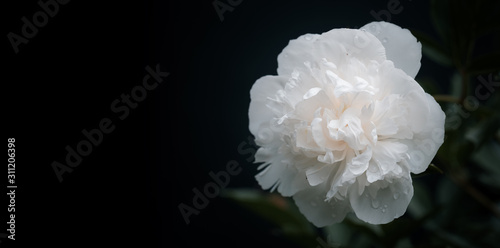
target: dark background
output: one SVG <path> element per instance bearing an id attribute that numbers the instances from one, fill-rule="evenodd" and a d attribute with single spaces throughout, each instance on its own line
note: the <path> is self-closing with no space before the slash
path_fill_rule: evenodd
<path id="1" fill-rule="evenodd" d="M 20 35 L 23 15 L 30 19 L 40 8 L 36 1 L 4 1 L 1 10 L 2 24 L 4 108 L 3 119 L 5 137 L 15 137 L 17 167 L 16 216 L 16 241 L 1 239 L 0 247 L 25 247 L 29 244 L 58 247 L 109 245 L 115 247 L 127 245 L 142 247 L 195 247 L 213 245 L 221 247 L 294 246 L 268 230 L 270 225 L 255 215 L 220 197 L 215 198 L 186 225 L 177 207 L 181 202 L 192 206 L 193 188 L 201 189 L 210 181 L 209 172 L 223 170 L 229 161 L 236 160 L 243 169 L 239 175 L 231 177 L 229 187 L 258 187 L 254 179 L 257 167 L 247 161 L 248 155 L 238 154 L 238 146 L 249 139 L 248 121 L 249 89 L 260 76 L 276 74 L 277 56 L 290 40 L 306 33 L 322 33 L 334 28 L 358 28 L 376 19 L 369 11 L 387 10 L 387 1 L 256 1 L 244 0 L 220 20 L 211 1 L 148 1 L 133 3 L 122 1 L 71 1 L 59 9 L 28 43 L 19 46 L 19 53 L 15 54 L 7 38 L 9 31 Z M 102 118 L 110 118 L 116 127 L 72 172 L 63 176 L 63 183 L 59 182 L 51 166 L 53 161 L 64 162 L 67 144 L 74 148 L 84 137 L 80 131 L 97 128 Z M 154 68 L 157 64 L 170 74 L 158 88 L 149 92 L 146 99 L 123 120 L 110 110 L 110 103 L 141 83 L 147 65 Z M 401 1 L 402 13 L 390 15 L 392 22 L 402 27 L 424 31 L 433 35 L 427 1 Z M 419 76 L 433 74 L 436 65 L 424 58 Z M 0 219 L 5 224 L 8 212 L 3 204 Z M 447 80 L 448 74 L 440 73 Z"/>

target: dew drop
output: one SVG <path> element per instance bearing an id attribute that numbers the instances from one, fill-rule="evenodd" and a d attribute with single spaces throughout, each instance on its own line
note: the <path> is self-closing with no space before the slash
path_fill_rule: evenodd
<path id="1" fill-rule="evenodd" d="M 384 214 L 387 210 L 387 207 L 389 206 L 385 205 L 382 207 L 382 211 Z"/>
<path id="2" fill-rule="evenodd" d="M 400 196 L 400 194 L 398 193 L 394 193 L 393 198 L 397 200 Z"/>
<path id="3" fill-rule="evenodd" d="M 385 36 L 382 40 L 383 43 L 387 43 L 388 41 L 388 40 Z"/>
<path id="4" fill-rule="evenodd" d="M 308 35 L 305 36 L 305 39 L 309 41 L 312 40 L 312 36 L 308 34 Z"/>
<path id="5" fill-rule="evenodd" d="M 313 201 L 310 203 L 313 207 L 316 207 L 317 205 L 317 203 Z"/>
<path id="6" fill-rule="evenodd" d="M 376 35 L 380 34 L 380 31 L 381 27 L 377 24 L 373 24 L 369 26 L 368 25 L 369 32 L 376 36 Z"/>
<path id="7" fill-rule="evenodd" d="M 359 35 L 355 35 L 354 38 L 354 45 L 358 48 L 365 48 L 367 46 L 369 42 L 365 37 L 367 37 L 368 36 Z"/>
<path id="8" fill-rule="evenodd" d="M 372 207 L 376 209 L 379 208 L 380 203 L 379 202 L 378 200 L 374 199 L 373 199 L 371 203 Z"/>

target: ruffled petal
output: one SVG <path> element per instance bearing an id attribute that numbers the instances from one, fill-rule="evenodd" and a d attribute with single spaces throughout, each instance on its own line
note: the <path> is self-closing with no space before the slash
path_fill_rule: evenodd
<path id="1" fill-rule="evenodd" d="M 407 157 L 408 147 L 404 144 L 400 142 L 396 141 L 387 141 L 379 141 L 374 148 L 373 160 L 377 165 L 383 175 L 389 174 L 390 173 L 395 174 L 399 174 L 402 172 L 398 163 L 403 159 Z"/>
<path id="2" fill-rule="evenodd" d="M 256 178 L 263 189 L 276 190 L 284 196 L 292 196 L 300 210 L 310 222 L 319 227 L 342 221 L 348 212 L 354 212 L 361 220 L 375 224 L 387 223 L 404 214 L 413 195 L 410 172 L 417 173 L 424 171 L 443 142 L 444 130 L 444 114 L 440 107 L 413 78 L 420 68 L 421 46 L 408 31 L 390 23 L 376 22 L 365 26 L 366 31 L 350 29 L 335 29 L 319 35 L 308 34 L 291 41 L 278 57 L 278 76 L 267 76 L 259 79 L 252 88 L 249 112 L 249 128 L 260 148 L 255 155 L 255 161 L 260 164 Z"/>

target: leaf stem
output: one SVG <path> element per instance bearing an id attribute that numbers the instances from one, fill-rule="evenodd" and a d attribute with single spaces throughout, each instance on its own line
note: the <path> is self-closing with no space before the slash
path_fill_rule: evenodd
<path id="1" fill-rule="evenodd" d="M 496 217 L 500 219 L 500 209 L 482 193 L 473 186 L 470 182 L 463 174 L 464 173 L 450 173 L 450 177 L 452 180 L 454 182 L 463 189 L 478 202 L 492 212 Z"/>
<path id="2" fill-rule="evenodd" d="M 434 99 L 439 102 L 443 102 L 458 103 L 460 102 L 460 99 L 452 96 L 450 95 L 433 95 Z"/>
<path id="3" fill-rule="evenodd" d="M 464 101 L 467 96 L 469 80 L 469 75 L 465 70 L 461 70 L 460 73 L 462 78 L 461 87 L 461 94 L 458 103 L 462 105 L 464 104 Z"/>

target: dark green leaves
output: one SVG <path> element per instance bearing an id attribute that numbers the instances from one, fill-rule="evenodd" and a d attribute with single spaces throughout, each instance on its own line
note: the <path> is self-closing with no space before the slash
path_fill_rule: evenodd
<path id="1" fill-rule="evenodd" d="M 300 244 L 304 247 L 315 247 L 318 241 L 319 234 L 316 233 L 312 226 L 298 210 L 293 203 L 291 203 L 289 198 L 284 198 L 276 194 L 264 194 L 262 191 L 249 189 L 239 189 L 237 190 L 228 190 L 224 191 L 223 196 L 232 200 L 233 200 L 241 206 L 247 209 L 273 224 L 277 226 L 281 236 L 282 235 L 295 243 Z"/>
<path id="2" fill-rule="evenodd" d="M 498 72 L 500 71 L 500 49 L 499 51 L 491 52 L 493 53 L 483 55 L 476 58 L 471 61 L 466 69 L 466 71 L 472 74 L 482 74 Z"/>
<path id="3" fill-rule="evenodd" d="M 417 39 L 418 41 L 422 43 L 422 51 L 424 55 L 428 57 L 435 62 L 443 66 L 451 66 L 452 64 L 450 53 L 443 45 L 439 43 L 431 37 L 426 34 L 425 33 L 413 30 L 412 33 Z"/>

